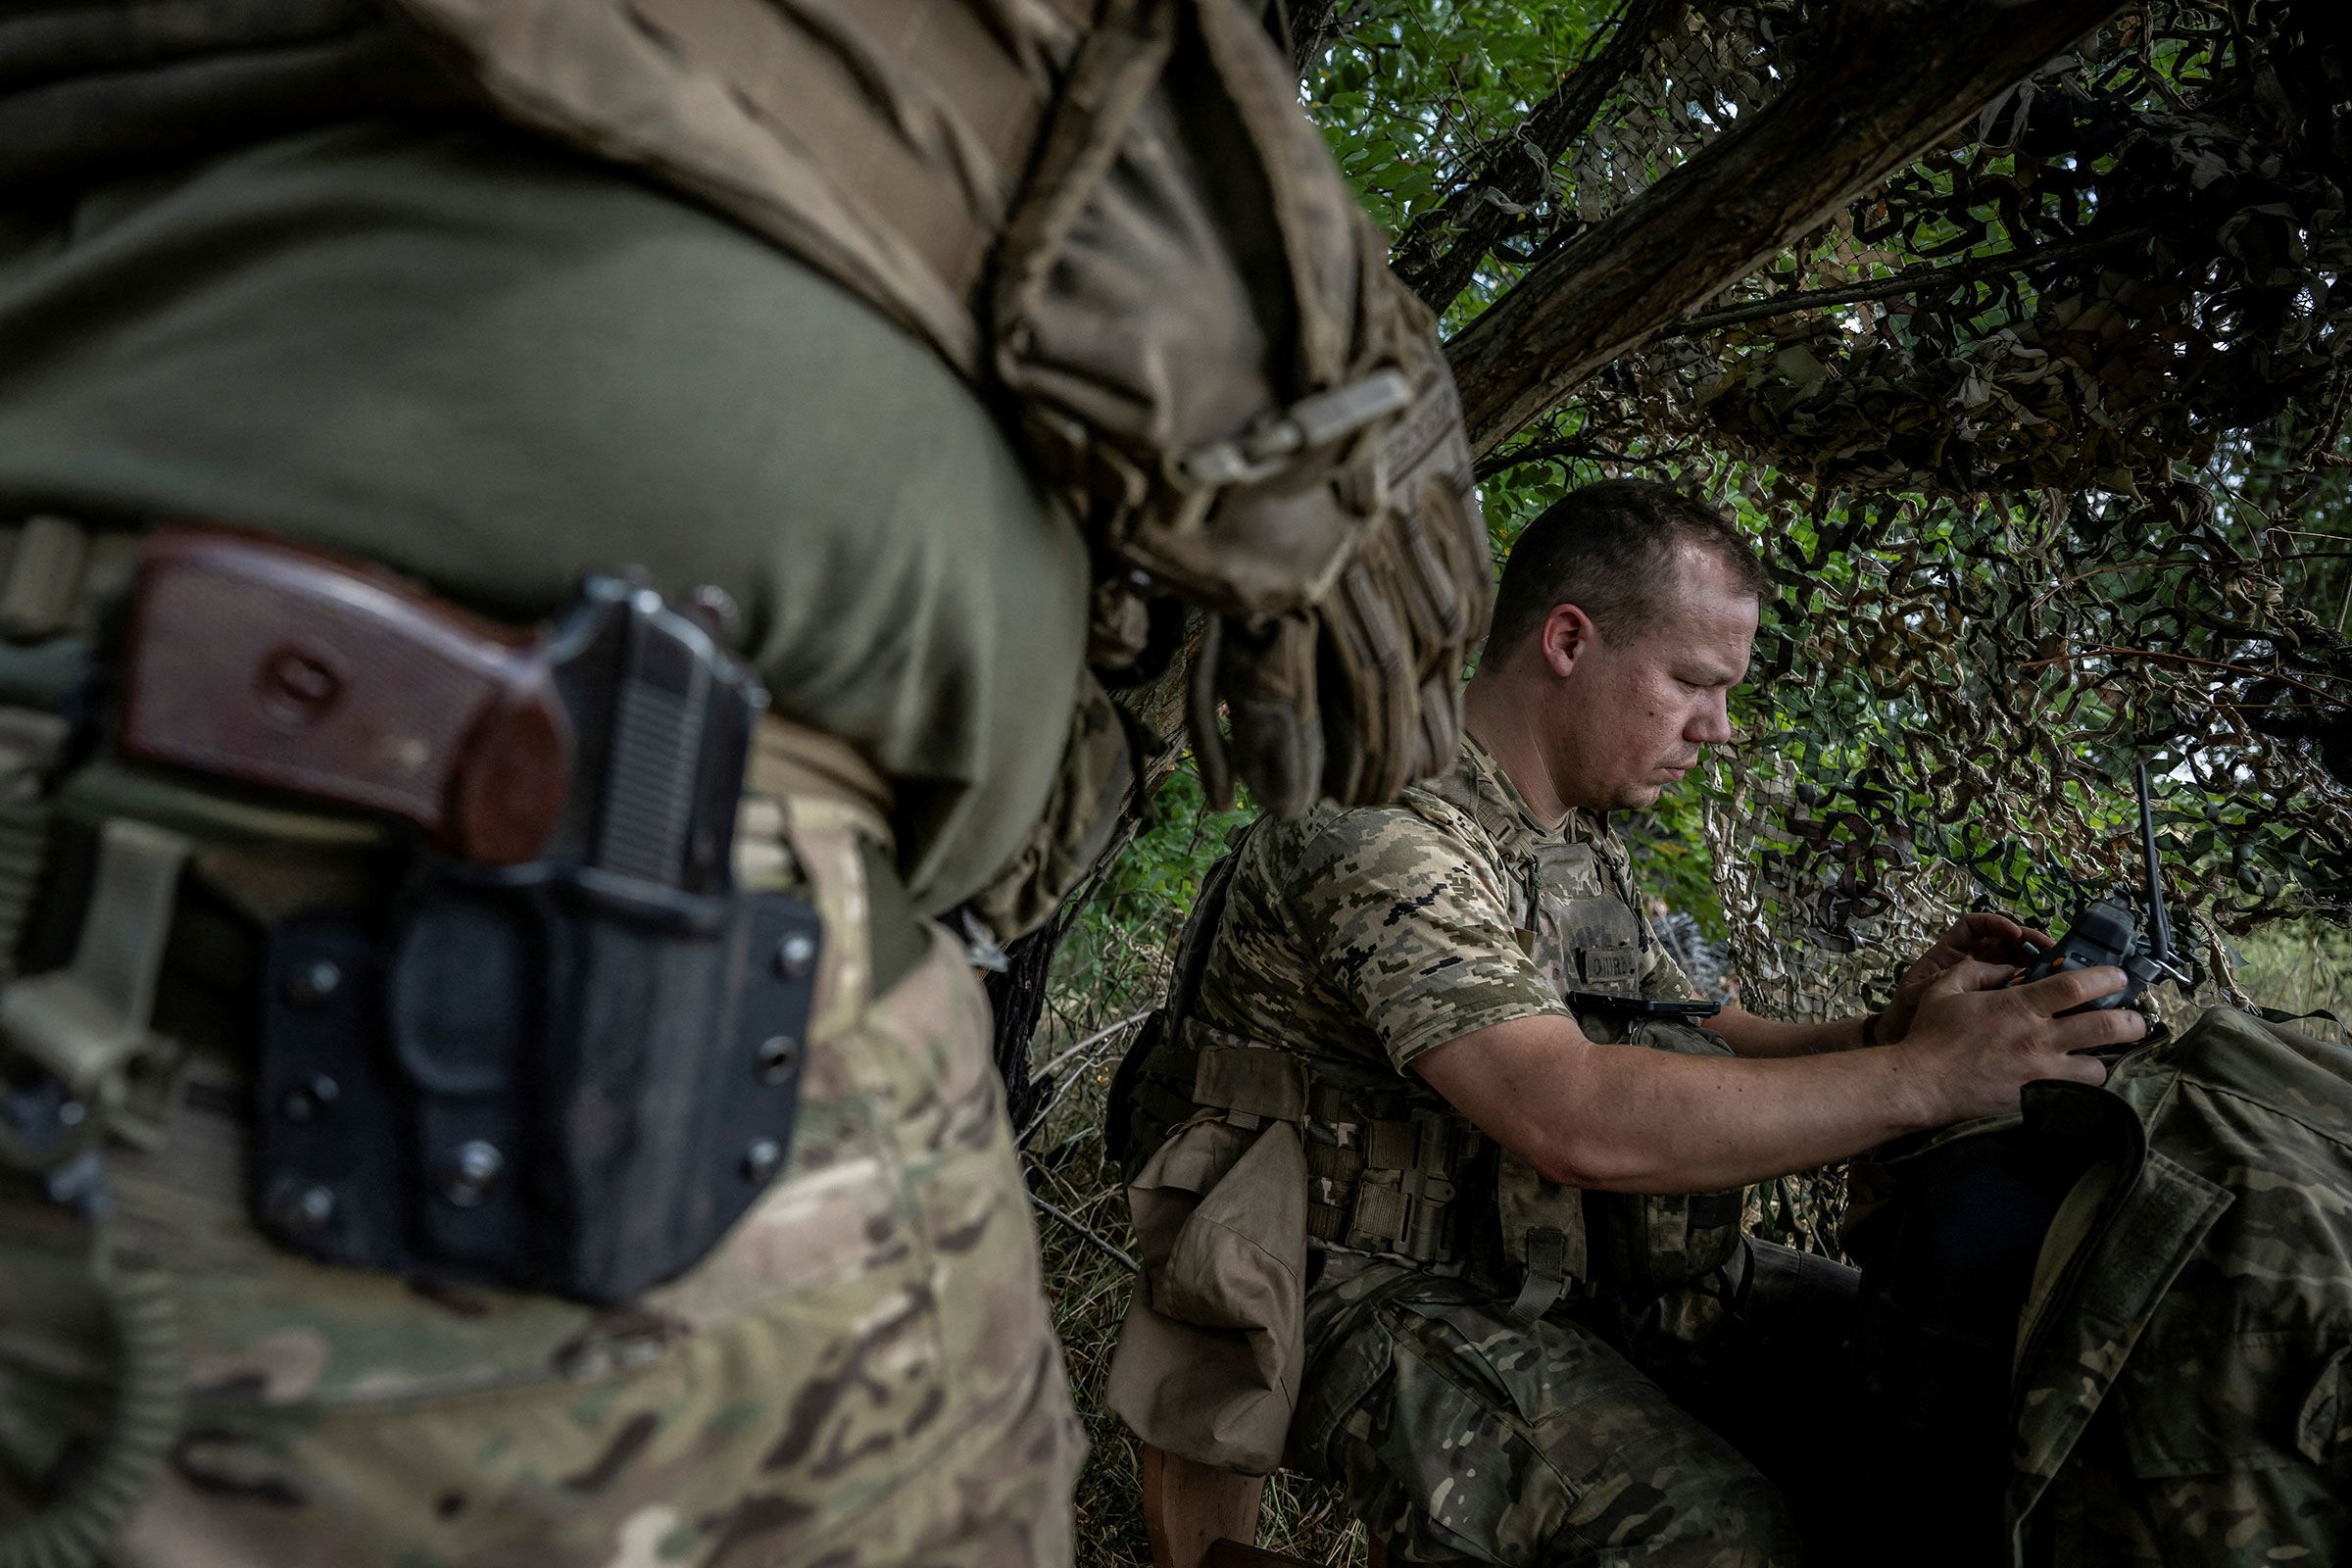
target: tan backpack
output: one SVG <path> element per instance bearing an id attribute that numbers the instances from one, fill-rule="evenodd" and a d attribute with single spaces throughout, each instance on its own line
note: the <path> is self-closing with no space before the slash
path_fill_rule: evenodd
<path id="1" fill-rule="evenodd" d="M 1190 727 L 1212 786 L 1233 769 L 1268 808 L 1294 815 L 1323 793 L 1349 805 L 1382 801 L 1449 759 L 1457 732 L 1456 682 L 1485 621 L 1492 575 L 1456 399 L 1427 313 L 1385 269 L 1385 246 L 1298 107 L 1296 76 L 1242 0 L 398 0 L 399 6 L 451 47 L 502 114 L 689 191 L 822 270 L 923 337 L 985 392 L 1006 396 L 1020 442 L 1101 547 L 1105 630 L 1134 626 L 1127 600 L 1166 592 L 1214 613 Z"/>

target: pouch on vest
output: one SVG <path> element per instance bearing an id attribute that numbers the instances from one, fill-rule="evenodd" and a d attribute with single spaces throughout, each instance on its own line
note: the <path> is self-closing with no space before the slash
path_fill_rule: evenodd
<path id="1" fill-rule="evenodd" d="M 1587 1191 L 1584 1205 L 1593 1278 L 1614 1288 L 1629 1300 L 1645 1300 L 1702 1277 L 1731 1260 L 1740 1242 L 1743 1194 L 1739 1191 L 1683 1195 L 1646 1195 Z M 1730 1048 L 1712 1033 L 1684 1024 L 1646 1020 L 1626 1030 L 1628 1042 L 1687 1054 L 1731 1055 Z"/>
<path id="2" fill-rule="evenodd" d="M 1238 1127 L 1221 1115 L 1206 1114 L 1180 1129 L 1154 1154 L 1128 1190 L 1143 1270 L 1113 1358 L 1103 1402 L 1145 1441 L 1171 1453 L 1224 1469 L 1262 1476 L 1277 1468 L 1298 1399 L 1302 1367 L 1307 1169 L 1297 1122 L 1271 1121 L 1256 1129 Z"/>
<path id="3" fill-rule="evenodd" d="M 1629 1303 L 1642 1302 L 1706 1275 L 1731 1260 L 1739 1246 L 1743 1193 L 1646 1195 L 1586 1191 L 1582 1199 L 1592 1281 L 1610 1288 Z M 1623 884 L 1592 845 L 1545 846 L 1530 868 L 1531 955 L 1550 958 L 1556 982 L 1567 992 L 1636 999 L 1640 994 L 1645 928 Z M 1593 1041 L 1636 1045 L 1697 1055 L 1730 1055 L 1731 1050 L 1718 1036 L 1689 1024 L 1588 1009 L 1579 1012 L 1579 1025 Z"/>
<path id="4" fill-rule="evenodd" d="M 1503 1149 L 1497 1163 L 1495 1197 L 1504 1264 L 1520 1278 L 1519 1292 L 1509 1310 L 1517 1320 L 1532 1323 L 1567 1296 L 1572 1287 L 1592 1277 L 1585 1193 L 1544 1179 L 1524 1156 Z"/>

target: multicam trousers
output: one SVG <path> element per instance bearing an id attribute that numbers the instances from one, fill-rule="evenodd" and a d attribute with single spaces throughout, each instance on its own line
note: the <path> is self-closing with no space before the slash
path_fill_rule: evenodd
<path id="1" fill-rule="evenodd" d="M 224 1063 L 199 1060 L 166 1148 L 116 1164 L 121 1242 L 166 1271 L 184 1327 L 190 1389 L 187 1422 L 162 1478 L 118 1544 L 118 1561 L 187 1568 L 413 1568 L 700 1565 L 1056 1564 L 1070 1560 L 1070 1489 L 1083 1449 L 1041 1291 L 1036 1236 L 991 1058 L 986 1004 L 956 944 L 934 929 L 928 954 L 878 1001 L 854 1000 L 812 1039 L 791 1169 L 702 1266 L 618 1311 L 475 1288 L 428 1287 L 309 1263 L 267 1247 L 245 1220 L 241 1089 Z M 0 1523 L 73 1474 L 101 1421 L 107 1355 L 92 1334 L 85 1271 L 63 1216 L 0 1211 Z"/>
<path id="2" fill-rule="evenodd" d="M 1527 1325 L 1467 1283 L 1378 1268 L 1314 1293 L 1309 1308 L 1309 1356 L 1292 1460 L 1343 1487 L 1351 1509 L 1398 1562 L 1505 1564 L 1515 1568 L 1788 1568 L 1803 1559 L 1803 1517 L 1765 1471 L 1791 1455 L 1821 1466 L 1827 1458 L 1794 1429 L 1835 1423 L 1834 1400 L 1770 1386 L 1823 1376 L 1835 1357 L 1855 1284 L 1851 1271 L 1752 1240 L 1718 1279 L 1670 1295 L 1636 1316 L 1566 1307 Z M 1727 1439 L 1736 1431 L 1765 1468 Z"/>

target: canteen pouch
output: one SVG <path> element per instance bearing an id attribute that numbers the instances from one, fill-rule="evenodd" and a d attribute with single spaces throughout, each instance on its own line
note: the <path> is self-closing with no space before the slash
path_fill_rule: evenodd
<path id="1" fill-rule="evenodd" d="M 1698 1194 L 1645 1195 L 1587 1191 L 1583 1198 L 1592 1275 L 1631 1305 L 1698 1280 L 1729 1262 L 1739 1247 L 1744 1193 L 1738 1191 Z M 1709 1032 L 1685 1024 L 1645 1020 L 1626 1027 L 1627 1042 L 1688 1054 L 1730 1055 L 1730 1049 Z"/>
<path id="2" fill-rule="evenodd" d="M 1187 1459 L 1247 1474 L 1267 1475 L 1278 1466 L 1298 1399 L 1303 1366 L 1308 1169 L 1298 1122 L 1268 1119 L 1261 1127 L 1242 1127 L 1223 1114 L 1203 1113 L 1165 1141 L 1127 1188 L 1143 1270 L 1112 1361 L 1104 1401 L 1143 1441 Z"/>

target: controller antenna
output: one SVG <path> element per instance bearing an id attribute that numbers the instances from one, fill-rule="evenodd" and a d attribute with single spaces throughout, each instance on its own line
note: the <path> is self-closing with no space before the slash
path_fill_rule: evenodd
<path id="1" fill-rule="evenodd" d="M 2169 969 L 2171 956 L 2169 924 L 2161 885 L 2159 860 L 2153 821 L 2148 767 L 2144 760 L 2137 765 L 2135 784 L 2139 809 L 2147 903 L 2150 916 L 2150 958 L 2158 965 Z"/>

